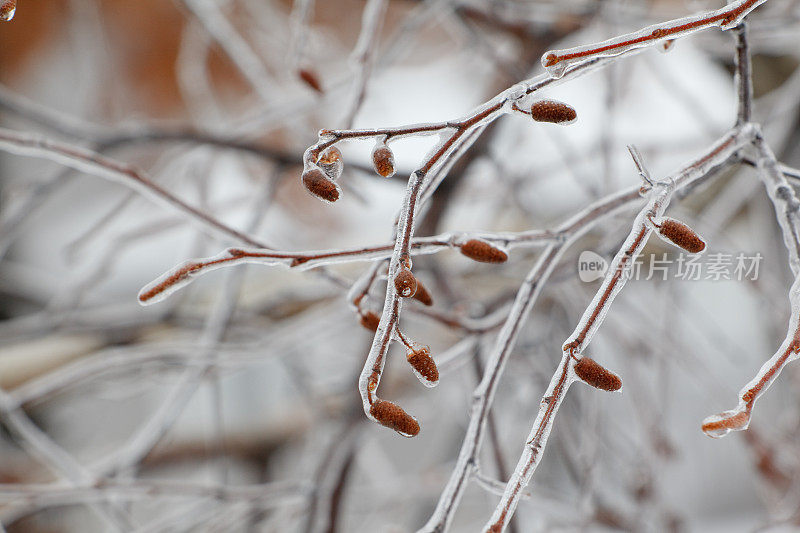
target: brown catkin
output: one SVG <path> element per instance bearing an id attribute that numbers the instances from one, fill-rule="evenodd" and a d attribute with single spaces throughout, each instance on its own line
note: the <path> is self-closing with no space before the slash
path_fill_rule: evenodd
<path id="1" fill-rule="evenodd" d="M 594 387 L 602 390 L 611 391 L 619 390 L 622 386 L 622 381 L 617 375 L 609 371 L 592 359 L 584 355 L 577 363 L 574 368 L 575 372 L 580 379 L 586 383 Z"/>
<path id="2" fill-rule="evenodd" d="M 380 317 L 376 313 L 372 311 L 368 311 L 360 316 L 360 324 L 365 328 L 372 331 L 377 331 L 378 326 L 380 321 Z"/>
<path id="3" fill-rule="evenodd" d="M 339 190 L 337 186 L 321 169 L 315 167 L 305 171 L 302 175 L 302 181 L 307 190 L 312 194 L 328 202 L 335 202 L 339 197 Z"/>
<path id="4" fill-rule="evenodd" d="M 662 221 L 658 230 L 659 234 L 666 238 L 677 246 L 691 253 L 699 253 L 705 249 L 706 243 L 702 240 L 697 233 L 682 222 L 672 219 L 667 218 Z"/>
<path id="5" fill-rule="evenodd" d="M 427 290 L 424 286 L 421 281 L 417 280 L 417 286 L 416 291 L 413 297 L 415 299 L 427 306 L 433 306 L 433 300 L 431 296 Z"/>
<path id="6" fill-rule="evenodd" d="M 507 261 L 508 257 L 507 253 L 500 249 L 484 241 L 476 239 L 470 239 L 459 247 L 462 254 L 475 261 L 487 263 L 502 263 Z"/>
<path id="7" fill-rule="evenodd" d="M 298 71 L 298 77 L 307 85 L 315 91 L 321 94 L 324 92 L 319 78 L 317 74 L 313 71 L 305 68 Z"/>
<path id="8" fill-rule="evenodd" d="M 387 178 L 393 176 L 395 172 L 395 164 L 394 155 L 391 149 L 384 144 L 376 146 L 372 153 L 372 157 L 373 165 L 377 173 L 382 176 Z"/>
<path id="9" fill-rule="evenodd" d="M 431 357 L 429 348 L 427 346 L 410 351 L 407 355 L 407 360 L 417 373 L 421 375 L 426 380 L 431 383 L 437 383 L 439 379 L 439 374 L 438 369 L 432 357 Z"/>
<path id="10" fill-rule="evenodd" d="M 414 296 L 418 289 L 418 284 L 416 278 L 409 269 L 403 269 L 394 277 L 394 283 L 397 293 L 402 297 L 408 298 Z"/>
<path id="11" fill-rule="evenodd" d="M 376 399 L 370 408 L 370 415 L 378 421 L 382 425 L 390 428 L 405 436 L 414 436 L 418 434 L 420 430 L 419 423 L 399 406 L 391 402 L 379 399 Z"/>
<path id="12" fill-rule="evenodd" d="M 574 108 L 564 103 L 553 100 L 542 100 L 533 103 L 530 109 L 533 120 L 539 122 L 558 123 L 569 123 L 577 119 L 577 114 Z"/>

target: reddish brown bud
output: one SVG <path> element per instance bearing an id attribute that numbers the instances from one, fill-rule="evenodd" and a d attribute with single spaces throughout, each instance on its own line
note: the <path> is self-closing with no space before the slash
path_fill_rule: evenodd
<path id="1" fill-rule="evenodd" d="M 307 169 L 302 175 L 302 181 L 307 190 L 316 197 L 329 202 L 334 202 L 339 199 L 340 192 L 338 186 L 318 167 Z"/>
<path id="2" fill-rule="evenodd" d="M 372 331 L 377 331 L 378 325 L 379 325 L 380 317 L 375 313 L 371 311 L 368 311 L 360 316 L 360 324 L 365 328 Z"/>
<path id="3" fill-rule="evenodd" d="M 407 360 L 423 383 L 430 386 L 437 384 L 439 380 L 439 374 L 438 369 L 431 355 L 428 347 L 425 346 L 408 352 L 407 356 Z"/>
<path id="4" fill-rule="evenodd" d="M 601 390 L 612 391 L 619 390 L 622 386 L 622 381 L 617 375 L 609 371 L 592 359 L 584 355 L 577 363 L 574 368 L 577 375 L 581 380 L 590 385 Z"/>
<path id="5" fill-rule="evenodd" d="M 665 218 L 657 228 L 660 235 L 679 247 L 691 253 L 698 253 L 703 251 L 707 244 L 693 230 L 683 223 L 673 219 Z"/>
<path id="6" fill-rule="evenodd" d="M 500 249 L 484 241 L 476 239 L 471 239 L 460 246 L 460 250 L 462 254 L 475 261 L 487 263 L 502 263 L 507 261 L 508 257 L 507 253 Z"/>
<path id="7" fill-rule="evenodd" d="M 391 402 L 379 399 L 377 398 L 370 408 L 370 415 L 379 423 L 396 431 L 402 435 L 408 437 L 413 437 L 419 433 L 420 427 L 416 419 L 407 413 L 399 406 Z"/>
<path id="8" fill-rule="evenodd" d="M 378 174 L 386 178 L 393 176 L 395 172 L 395 166 L 394 155 L 391 149 L 385 144 L 377 144 L 372 153 L 373 166 Z"/>
<path id="9" fill-rule="evenodd" d="M 303 68 L 298 71 L 298 76 L 304 83 L 315 91 L 321 94 L 324 92 L 319 78 L 317 74 L 312 70 Z"/>
<path id="10" fill-rule="evenodd" d="M 9 21 L 13 19 L 15 13 L 16 7 L 16 0 L 0 0 L 0 21 Z"/>
<path id="11" fill-rule="evenodd" d="M 335 180 L 339 178 L 342 173 L 344 164 L 340 150 L 336 146 L 332 146 L 321 154 L 317 162 L 319 166 L 331 180 Z"/>
<path id="12" fill-rule="evenodd" d="M 401 269 L 396 275 L 394 279 L 394 284 L 397 292 L 400 296 L 405 298 L 412 297 L 415 295 L 418 289 L 418 284 L 416 279 L 410 270 L 406 269 Z"/>
<path id="13" fill-rule="evenodd" d="M 342 155 L 340 150 L 335 146 L 331 146 L 322 153 L 319 158 L 317 162 L 321 164 L 329 164 L 333 163 L 342 159 Z"/>
<path id="14" fill-rule="evenodd" d="M 417 288 L 413 298 L 417 300 L 423 304 L 427 306 L 433 306 L 433 299 L 420 280 L 417 280 Z"/>
<path id="15" fill-rule="evenodd" d="M 569 124 L 573 122 L 577 119 L 577 114 L 574 108 L 564 103 L 553 100 L 541 100 L 532 104 L 530 109 L 533 120 L 539 122 L 544 122 L 562 124 Z"/>

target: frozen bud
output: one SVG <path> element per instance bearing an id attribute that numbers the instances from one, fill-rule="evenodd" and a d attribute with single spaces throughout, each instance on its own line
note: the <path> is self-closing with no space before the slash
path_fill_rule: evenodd
<path id="1" fill-rule="evenodd" d="M 368 311 L 360 315 L 360 323 L 365 329 L 373 331 L 377 331 L 378 326 L 380 321 L 380 317 L 376 313 L 372 311 Z"/>
<path id="2" fill-rule="evenodd" d="M 373 150 L 372 157 L 373 165 L 377 173 L 382 176 L 387 178 L 393 176 L 395 172 L 395 166 L 394 155 L 391 149 L 384 143 L 378 143 Z"/>
<path id="3" fill-rule="evenodd" d="M 138 299 L 140 303 L 146 304 L 150 303 L 153 299 L 161 295 L 176 285 L 186 280 L 194 272 L 202 268 L 202 265 L 197 263 L 189 263 L 174 272 L 160 282 L 152 286 L 144 288 L 138 295 Z"/>
<path id="4" fill-rule="evenodd" d="M 311 69 L 303 68 L 298 71 L 298 77 L 308 86 L 312 89 L 320 94 L 324 92 L 319 78 L 317 74 Z"/>
<path id="5" fill-rule="evenodd" d="M 470 239 L 459 247 L 462 254 L 475 261 L 487 263 L 502 263 L 507 261 L 508 257 L 507 253 L 501 249 L 494 246 L 485 241 L 474 239 Z"/>
<path id="6" fill-rule="evenodd" d="M 335 180 L 341 176 L 343 169 L 343 159 L 340 151 L 336 146 L 332 146 L 321 154 L 317 162 L 318 165 L 330 179 Z"/>
<path id="7" fill-rule="evenodd" d="M 622 386 L 622 381 L 617 375 L 609 371 L 589 357 L 583 356 L 574 367 L 575 372 L 580 379 L 586 383 L 594 387 L 602 390 L 611 391 L 619 390 Z"/>
<path id="8" fill-rule="evenodd" d="M 430 353 L 429 347 L 425 346 L 408 350 L 407 360 L 412 367 L 415 373 L 422 383 L 429 387 L 435 386 L 439 380 L 439 374 L 438 369 Z"/>
<path id="9" fill-rule="evenodd" d="M 702 431 L 707 435 L 713 438 L 720 438 L 732 431 L 740 431 L 748 428 L 750 421 L 750 413 L 746 410 L 731 410 L 707 417 L 702 424 Z"/>
<path id="10" fill-rule="evenodd" d="M 15 14 L 16 8 L 16 0 L 0 0 L 0 21 L 8 21 L 12 20 Z"/>
<path id="11" fill-rule="evenodd" d="M 679 247 L 691 253 L 700 253 L 705 249 L 706 244 L 700 236 L 689 227 L 682 222 L 669 218 L 663 218 L 661 223 L 656 225 L 659 235 Z"/>
<path id="12" fill-rule="evenodd" d="M 417 284 L 415 293 L 412 297 L 427 306 L 433 306 L 433 301 L 431 296 L 424 286 L 420 280 L 416 280 Z"/>
<path id="13" fill-rule="evenodd" d="M 408 437 L 412 437 L 418 434 L 420 430 L 420 426 L 416 419 L 407 413 L 399 406 L 391 402 L 379 399 L 376 399 L 370 408 L 370 415 L 380 424 L 396 431 L 402 435 Z"/>
<path id="14" fill-rule="evenodd" d="M 334 202 L 339 199 L 340 194 L 340 190 L 337 184 L 333 181 L 318 167 L 312 167 L 302 173 L 302 181 L 307 190 L 316 197 L 328 202 Z"/>
<path id="15" fill-rule="evenodd" d="M 532 103 L 530 110 L 533 120 L 539 122 L 545 122 L 566 125 L 575 122 L 577 118 L 577 114 L 574 108 L 564 103 L 553 100 L 543 100 Z"/>
<path id="16" fill-rule="evenodd" d="M 397 273 L 394 279 L 394 283 L 397 293 L 401 296 L 406 298 L 413 297 L 416 293 L 418 289 L 418 284 L 416 279 L 410 270 L 404 268 Z"/>
<path id="17" fill-rule="evenodd" d="M 673 48 L 675 41 L 674 39 L 669 39 L 661 42 L 658 47 L 658 50 L 665 53 L 669 51 Z"/>

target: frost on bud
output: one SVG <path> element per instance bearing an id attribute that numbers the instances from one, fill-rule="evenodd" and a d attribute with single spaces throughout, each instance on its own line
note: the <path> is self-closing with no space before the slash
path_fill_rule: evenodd
<path id="1" fill-rule="evenodd" d="M 399 406 L 391 402 L 379 399 L 376 399 L 370 408 L 370 415 L 380 424 L 396 431 L 406 437 L 412 437 L 418 434 L 420 430 L 420 426 L 416 419 L 407 413 Z"/>
<path id="2" fill-rule="evenodd" d="M 387 178 L 393 176 L 395 173 L 395 164 L 394 155 L 391 149 L 384 143 L 378 143 L 373 150 L 372 157 L 373 165 L 377 173 L 382 176 Z"/>
<path id="3" fill-rule="evenodd" d="M 312 167 L 302 173 L 302 181 L 307 190 L 316 197 L 328 202 L 334 202 L 339 199 L 340 194 L 340 190 L 337 184 L 333 181 L 318 167 Z"/>
<path id="4" fill-rule="evenodd" d="M 574 368 L 575 372 L 580 379 L 589 385 L 602 390 L 611 391 L 618 391 L 622 386 L 622 381 L 617 375 L 609 371 L 592 359 L 584 355 L 577 363 Z"/>
<path id="5" fill-rule="evenodd" d="M 394 281 L 395 289 L 400 296 L 405 298 L 414 297 L 418 289 L 418 283 L 415 277 L 410 270 L 404 268 L 395 276 Z"/>
<path id="6" fill-rule="evenodd" d="M 305 84 L 318 93 L 322 94 L 324 91 L 321 84 L 320 80 L 318 76 L 314 71 L 309 69 L 303 68 L 298 71 L 298 76 Z"/>
<path id="7" fill-rule="evenodd" d="M 376 313 L 372 311 L 368 311 L 365 313 L 360 315 L 360 323 L 365 329 L 373 331 L 377 331 L 378 326 L 380 321 L 380 317 Z"/>
<path id="8" fill-rule="evenodd" d="M 467 257 L 475 261 L 487 263 L 502 263 L 507 261 L 508 257 L 507 253 L 501 249 L 494 246 L 485 241 L 475 239 L 471 239 L 460 246 L 461 253 Z"/>
<path id="9" fill-rule="evenodd" d="M 530 110 L 533 120 L 539 122 L 545 122 L 566 125 L 573 123 L 577 120 L 577 114 L 574 108 L 564 103 L 553 100 L 543 100 L 532 103 Z"/>
<path id="10" fill-rule="evenodd" d="M 343 159 L 340 151 L 336 146 L 331 146 L 321 154 L 317 162 L 318 165 L 331 180 L 336 180 L 341 176 L 343 169 Z"/>
<path id="11" fill-rule="evenodd" d="M 706 244 L 700 236 L 689 227 L 682 222 L 669 218 L 663 218 L 661 223 L 656 225 L 658 233 L 661 237 L 669 241 L 675 245 L 691 253 L 700 253 L 705 249 Z"/>
<path id="12" fill-rule="evenodd" d="M 407 354 L 407 360 L 412 367 L 416 376 L 426 387 L 432 387 L 438 384 L 439 378 L 439 374 L 438 369 L 433 359 L 430 354 L 430 349 L 426 346 L 410 349 Z"/>
<path id="13" fill-rule="evenodd" d="M 11 21 L 15 15 L 16 7 L 16 0 L 0 0 L 0 21 Z"/>
<path id="14" fill-rule="evenodd" d="M 417 284 L 416 291 L 412 297 L 428 307 L 433 305 L 433 301 L 431 296 L 424 286 L 420 280 L 416 280 Z"/>

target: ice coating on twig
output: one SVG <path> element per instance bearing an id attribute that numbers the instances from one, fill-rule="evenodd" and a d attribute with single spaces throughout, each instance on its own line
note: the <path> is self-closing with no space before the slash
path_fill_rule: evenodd
<path id="1" fill-rule="evenodd" d="M 542 57 L 542 64 L 552 77 L 560 79 L 569 65 L 594 57 L 611 57 L 633 50 L 646 47 L 667 40 L 672 40 L 711 27 L 720 27 L 723 31 L 737 26 L 747 14 L 767 0 L 737 0 L 723 8 L 645 27 L 637 31 L 596 43 L 565 49 L 548 51 Z"/>
<path id="2" fill-rule="evenodd" d="M 569 388 L 577 378 L 570 366 L 570 358 L 568 354 L 564 354 L 558 369 L 553 375 L 540 404 L 536 419 L 533 425 L 514 473 L 507 484 L 500 503 L 482 531 L 502 531 L 507 525 L 521 497 L 523 492 L 540 461 L 553 427 L 555 416 Z"/>
<path id="3" fill-rule="evenodd" d="M 652 228 L 648 225 L 648 217 L 659 216 L 667 206 L 676 189 L 688 185 L 705 175 L 751 140 L 755 132 L 752 127 L 745 125 L 733 129 L 707 150 L 703 156 L 688 165 L 668 179 L 661 182 L 648 195 L 649 201 L 636 217 L 631 231 L 613 261 L 600 288 L 581 318 L 573 333 L 564 345 L 561 363 L 551 380 L 522 455 L 502 497 L 485 529 L 487 531 L 502 531 L 515 511 L 523 490 L 529 482 L 539 463 L 551 429 L 556 412 L 569 386 L 577 376 L 570 366 L 575 357 L 589 342 L 603 321 L 613 300 L 627 280 L 625 273 L 642 249 Z"/>
<path id="4" fill-rule="evenodd" d="M 707 435 L 716 438 L 723 437 L 731 431 L 743 430 L 748 428 L 755 401 L 765 392 L 787 364 L 797 359 L 800 351 L 800 240 L 800 231 L 797 211 L 800 204 L 793 190 L 779 169 L 774 155 L 764 141 L 758 130 L 753 143 L 760 154 L 758 162 L 759 173 L 774 206 L 777 218 L 789 256 L 789 265 L 796 278 L 789 292 L 789 299 L 791 314 L 786 337 L 777 351 L 764 363 L 755 377 L 740 390 L 737 408 L 705 418 L 701 427 Z"/>

